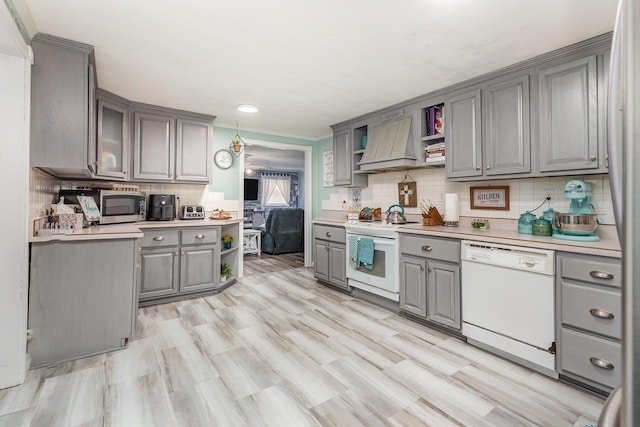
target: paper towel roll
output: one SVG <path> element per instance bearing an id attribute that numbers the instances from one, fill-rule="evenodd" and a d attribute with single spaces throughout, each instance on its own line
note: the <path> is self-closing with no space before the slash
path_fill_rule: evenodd
<path id="1" fill-rule="evenodd" d="M 445 193 L 444 216 L 444 222 L 459 222 L 459 203 L 458 194 L 454 193 Z"/>

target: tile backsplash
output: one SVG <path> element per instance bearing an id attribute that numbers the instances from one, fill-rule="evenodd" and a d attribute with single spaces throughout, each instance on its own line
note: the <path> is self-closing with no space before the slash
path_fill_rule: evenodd
<path id="1" fill-rule="evenodd" d="M 225 200 L 224 193 L 209 192 L 209 185 L 195 184 L 147 183 L 135 183 L 141 191 L 147 194 L 174 194 L 179 197 L 181 204 L 202 204 L 208 212 L 217 208 L 232 212 L 239 212 L 241 205 L 238 200 Z M 58 193 L 60 189 L 74 189 L 80 186 L 90 186 L 92 181 L 62 181 L 32 167 L 30 177 L 30 218 L 37 218 L 45 215 L 51 204 L 58 202 Z"/>
<path id="2" fill-rule="evenodd" d="M 550 207 L 558 211 L 565 212 L 569 209 L 569 201 L 564 196 L 564 186 L 570 179 L 579 179 L 591 184 L 593 188 L 591 203 L 604 224 L 615 224 L 608 175 L 565 176 L 559 177 L 463 182 L 446 182 L 444 168 L 430 168 L 369 175 L 369 186 L 361 190 L 362 206 L 387 208 L 393 204 L 397 204 L 399 200 L 398 184 L 404 180 L 407 173 L 417 184 L 417 199 L 431 200 L 442 214 L 444 211 L 444 193 L 455 193 L 459 194 L 459 216 L 508 219 L 517 220 L 523 212 L 532 210 L 544 202 L 548 193 L 552 199 L 534 212 L 537 216 Z M 470 209 L 470 186 L 500 186 L 509 186 L 509 210 L 492 210 Z M 331 194 L 330 199 L 323 201 L 322 210 L 341 210 L 342 200 L 351 200 L 351 189 L 341 189 L 337 193 Z M 407 214 L 420 214 L 420 208 L 404 208 Z"/>

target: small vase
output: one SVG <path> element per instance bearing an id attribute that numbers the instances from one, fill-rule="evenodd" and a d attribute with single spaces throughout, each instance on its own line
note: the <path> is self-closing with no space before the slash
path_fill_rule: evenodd
<path id="1" fill-rule="evenodd" d="M 227 276 L 222 276 L 220 277 L 221 281 L 221 282 L 225 282 L 227 280 Z"/>
<path id="2" fill-rule="evenodd" d="M 226 249 L 230 249 L 232 246 L 232 242 L 223 242 L 225 250 Z"/>

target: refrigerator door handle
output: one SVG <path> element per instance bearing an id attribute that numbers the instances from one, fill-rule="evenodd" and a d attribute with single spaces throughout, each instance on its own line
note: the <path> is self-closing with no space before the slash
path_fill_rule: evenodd
<path id="1" fill-rule="evenodd" d="M 601 412 L 597 425 L 600 427 L 616 427 L 620 426 L 621 419 L 620 418 L 620 414 L 622 403 L 622 388 L 618 386 L 610 395 L 607 399 Z"/>
<path id="2" fill-rule="evenodd" d="M 623 158 L 623 101 L 624 97 L 623 88 L 623 67 L 622 48 L 623 26 L 623 0 L 618 7 L 616 22 L 613 35 L 609 74 L 609 83 L 607 103 L 607 133 L 609 165 L 609 175 L 611 194 L 617 231 L 621 246 L 624 234 L 623 227 L 623 207 L 622 202 L 623 196 L 622 192 L 623 170 L 622 164 Z"/>

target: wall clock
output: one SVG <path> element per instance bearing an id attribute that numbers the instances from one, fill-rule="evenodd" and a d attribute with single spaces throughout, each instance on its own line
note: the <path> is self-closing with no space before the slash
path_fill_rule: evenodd
<path id="1" fill-rule="evenodd" d="M 223 149 L 216 152 L 214 156 L 214 161 L 217 167 L 221 169 L 228 169 L 232 166 L 233 162 L 233 158 L 231 152 L 225 149 Z"/>

